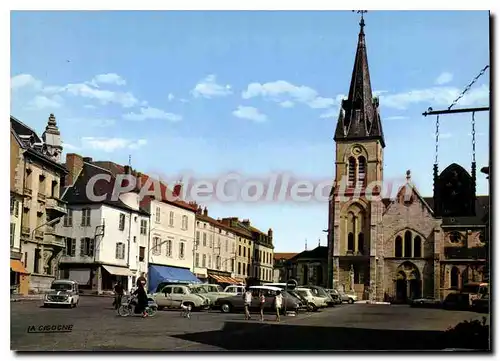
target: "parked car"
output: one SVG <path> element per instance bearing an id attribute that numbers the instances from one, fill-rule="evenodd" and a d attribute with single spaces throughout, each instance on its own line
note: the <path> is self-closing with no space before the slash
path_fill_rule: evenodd
<path id="1" fill-rule="evenodd" d="M 472 303 L 472 307 L 471 305 L 472 310 L 477 312 L 484 313 L 488 313 L 489 311 L 489 294 L 487 294 L 473 300 Z"/>
<path id="2" fill-rule="evenodd" d="M 332 298 L 335 305 L 336 304 L 342 304 L 341 296 L 340 295 L 338 291 L 334 289 L 328 289 L 326 290 Z"/>
<path id="3" fill-rule="evenodd" d="M 232 296 L 235 294 L 223 291 L 221 286 L 214 284 L 197 284 L 190 286 L 197 290 L 197 294 L 200 294 L 210 300 L 210 306 L 213 307 L 218 299 Z"/>
<path id="4" fill-rule="evenodd" d="M 336 304 L 335 303 L 333 299 L 330 295 L 324 288 L 319 286 L 310 285 L 308 286 L 299 286 L 301 287 L 305 287 L 311 289 L 313 295 L 317 297 L 324 298 L 326 303 L 328 307 L 332 307 Z"/>
<path id="5" fill-rule="evenodd" d="M 446 297 L 442 303 L 442 305 L 443 309 L 454 310 L 466 310 L 470 309 L 470 297 L 468 293 L 451 293 L 446 296 Z"/>
<path id="6" fill-rule="evenodd" d="M 294 290 L 295 291 L 306 299 L 308 304 L 312 309 L 313 311 L 317 311 L 318 309 L 327 307 L 327 305 L 326 298 L 316 296 L 310 288 L 307 288 L 299 287 Z"/>
<path id="7" fill-rule="evenodd" d="M 410 307 L 425 307 L 434 308 L 442 306 L 441 305 L 441 301 L 438 299 L 433 298 L 435 297 L 426 297 L 422 298 L 419 298 L 410 300 Z"/>
<path id="8" fill-rule="evenodd" d="M 298 311 L 303 306 L 300 300 L 277 287 L 269 286 L 251 286 L 250 289 L 252 292 L 252 300 L 250 309 L 253 311 L 258 311 L 260 306 L 259 297 L 260 292 L 264 292 L 265 299 L 264 312 L 274 312 L 274 299 L 277 291 L 281 291 L 283 296 L 283 307 L 282 312 L 284 312 L 286 307 L 287 311 Z M 221 298 L 216 302 L 216 306 L 220 307 L 221 311 L 227 313 L 235 311 L 239 311 L 244 309 L 244 299 L 243 295 L 237 295 L 226 298 Z"/>
<path id="9" fill-rule="evenodd" d="M 240 295 L 244 293 L 246 289 L 246 287 L 242 285 L 228 285 L 224 290 L 225 293 L 230 293 L 233 295 Z"/>
<path id="10" fill-rule="evenodd" d="M 338 290 L 340 297 L 341 301 L 344 302 L 351 304 L 358 300 L 358 299 L 357 295 L 351 292 L 347 293 L 343 291 Z"/>
<path id="11" fill-rule="evenodd" d="M 78 283 L 74 281 L 70 280 L 56 280 L 52 282 L 50 291 L 45 295 L 44 302 L 44 307 L 55 306 L 66 306 L 72 308 L 77 307 L 79 302 L 79 292 Z"/>
<path id="12" fill-rule="evenodd" d="M 185 285 L 168 285 L 163 288 L 161 292 L 152 294 L 152 297 L 158 306 L 159 310 L 166 308 L 181 308 L 181 303 L 187 306 L 191 306 L 192 310 L 199 310 L 209 308 L 210 304 L 209 299 L 201 294 L 197 293 L 198 292 L 197 286 Z"/>

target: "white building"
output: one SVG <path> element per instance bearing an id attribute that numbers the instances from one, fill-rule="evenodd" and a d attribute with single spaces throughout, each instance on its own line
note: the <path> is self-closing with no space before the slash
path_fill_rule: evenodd
<path id="1" fill-rule="evenodd" d="M 235 279 L 235 273 L 237 238 L 236 234 L 231 228 L 208 216 L 208 211 L 206 207 L 202 210 L 199 206 L 196 216 L 196 225 L 195 248 L 194 253 L 195 273 L 197 277 L 212 283 L 229 284 L 234 284 L 242 281 Z"/>
<path id="2" fill-rule="evenodd" d="M 82 289 L 88 289 L 100 293 L 111 290 L 117 281 L 121 281 L 124 287 L 129 290 L 136 283 L 136 278 L 147 271 L 147 255 L 149 236 L 149 214 L 139 206 L 139 194 L 135 192 L 129 192 L 120 195 L 118 200 L 112 200 L 112 186 L 115 182 L 115 178 L 110 171 L 95 165 L 90 158 L 83 158 L 76 154 L 68 154 L 66 158 L 66 166 L 69 171 L 63 198 L 68 204 L 68 212 L 64 219 L 56 226 L 66 238 L 66 254 L 60 259 L 59 269 L 61 278 L 69 278 L 79 282 Z M 98 175 L 106 175 L 108 179 L 100 179 L 91 190 L 97 195 L 107 194 L 102 202 L 94 202 L 88 198 L 87 187 L 91 178 Z"/>

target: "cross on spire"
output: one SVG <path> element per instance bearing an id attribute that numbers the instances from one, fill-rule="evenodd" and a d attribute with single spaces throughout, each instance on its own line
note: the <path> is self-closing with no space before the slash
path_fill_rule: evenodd
<path id="1" fill-rule="evenodd" d="M 363 29 L 365 25 L 364 18 L 364 13 L 367 13 L 367 10 L 353 10 L 351 11 L 356 12 L 356 13 L 361 14 L 361 19 L 359 24 L 361 28 L 361 32 L 363 32 Z"/>

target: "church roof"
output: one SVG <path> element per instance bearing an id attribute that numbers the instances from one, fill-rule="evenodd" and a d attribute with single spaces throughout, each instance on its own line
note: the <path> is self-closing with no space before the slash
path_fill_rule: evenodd
<path id="1" fill-rule="evenodd" d="M 351 80 L 348 98 L 342 101 L 342 105 L 338 120 L 334 138 L 335 141 L 351 140 L 379 139 L 384 148 L 385 144 L 380 116 L 378 108 L 379 104 L 377 99 L 373 98 L 367 57 L 366 44 L 364 30 L 364 19 L 362 18 L 360 24 L 360 32 L 358 38 L 358 42 L 354 65 Z"/>
<path id="2" fill-rule="evenodd" d="M 328 255 L 328 247 L 326 246 L 319 246 L 311 250 L 306 250 L 294 256 L 291 260 L 308 259 L 327 259 Z"/>

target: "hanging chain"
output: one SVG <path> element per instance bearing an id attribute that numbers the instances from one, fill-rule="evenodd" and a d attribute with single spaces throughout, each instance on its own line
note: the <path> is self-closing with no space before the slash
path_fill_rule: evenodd
<path id="1" fill-rule="evenodd" d="M 475 138 L 475 112 L 472 112 L 472 149 L 473 163 L 477 162 L 476 161 L 475 156 L 476 151 L 475 147 L 476 143 Z"/>
<path id="2" fill-rule="evenodd" d="M 452 103 L 448 108 L 448 110 L 451 110 L 452 107 L 456 105 L 459 100 L 467 93 L 474 84 L 486 71 L 489 67 L 489 65 L 486 65 L 480 72 L 465 88 L 462 92 Z"/>
<path id="3" fill-rule="evenodd" d="M 438 162 L 438 157 L 439 139 L 439 124 L 440 126 L 439 119 L 439 115 L 437 115 L 436 122 L 436 126 L 435 143 L 435 163 L 437 166 Z"/>

